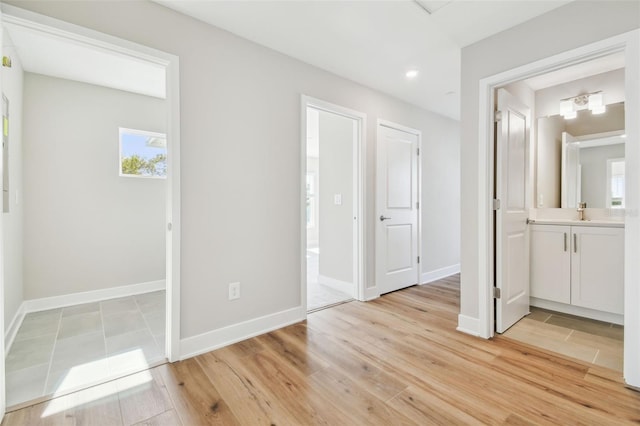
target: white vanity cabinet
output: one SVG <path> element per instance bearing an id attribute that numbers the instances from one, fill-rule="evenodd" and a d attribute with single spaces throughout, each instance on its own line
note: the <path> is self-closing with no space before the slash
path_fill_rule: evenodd
<path id="1" fill-rule="evenodd" d="M 623 314 L 624 298 L 624 229 L 616 228 L 572 226 L 571 293 L 571 304 L 582 307 L 618 314 Z"/>
<path id="2" fill-rule="evenodd" d="M 571 227 L 554 225 L 532 225 L 530 229 L 530 296 L 541 299 L 567 304 L 571 304 L 571 258 L 570 245 Z"/>
<path id="3" fill-rule="evenodd" d="M 619 227 L 609 227 L 574 225 L 552 225 L 532 224 L 530 229 L 531 259 L 530 292 L 532 298 L 604 312 L 623 315 L 624 274 L 624 229 Z"/>

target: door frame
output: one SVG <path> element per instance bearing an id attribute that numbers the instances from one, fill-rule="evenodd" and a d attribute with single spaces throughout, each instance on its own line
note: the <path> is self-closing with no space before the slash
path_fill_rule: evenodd
<path id="1" fill-rule="evenodd" d="M 422 147 L 422 131 L 387 120 L 383 119 L 377 119 L 376 130 L 376 153 L 377 151 L 377 144 L 380 139 L 380 128 L 385 127 L 405 132 L 416 136 L 418 148 L 417 169 L 417 195 L 419 206 L 417 209 L 417 237 L 418 241 L 417 254 L 420 260 L 418 263 L 416 283 L 418 285 L 422 284 L 422 266 L 423 262 L 422 251 L 422 168 L 422 162 L 421 157 L 423 152 Z M 376 283 L 377 297 L 381 294 L 378 284 L 379 280 L 376 267 Z M 375 232 L 377 237 L 378 227 L 376 222 Z M 377 160 L 376 162 L 376 173 L 377 171 Z M 375 186 L 377 192 L 377 182 Z M 377 205 L 376 212 L 377 214 Z M 377 253 L 376 260 L 377 262 Z"/>
<path id="2" fill-rule="evenodd" d="M 167 229 L 166 236 L 166 339 L 165 354 L 170 362 L 177 361 L 180 357 L 180 271 L 181 267 L 180 246 L 181 225 L 180 206 L 180 113 L 179 57 L 171 54 L 103 33 L 6 4 L 1 4 L 2 22 L 8 22 L 36 31 L 43 32 L 51 36 L 65 38 L 77 44 L 82 44 L 90 48 L 110 51 L 163 66 L 166 70 L 167 140 L 166 222 Z M 0 303 L 0 326 L 4 331 L 4 304 Z M 6 407 L 5 394 L 1 394 L 0 405 L 3 414 Z M 5 377 L 3 373 L 0 377 L 0 386 L 4 389 Z M 4 372 L 4 357 L 2 357 L 0 371 Z M 0 264 L 4 264 L 4 256 L 0 253 Z M 0 345 L 3 354 L 4 337 Z M 4 290 L 3 284 L 0 280 L 0 291 Z M 4 231 L 0 220 L 0 234 Z"/>
<path id="3" fill-rule="evenodd" d="M 353 210 L 356 214 L 353 229 L 353 274 L 355 293 L 353 297 L 360 301 L 365 301 L 365 269 L 364 265 L 365 253 L 364 237 L 365 233 L 365 217 L 364 213 L 365 199 L 364 185 L 365 181 L 365 162 L 366 120 L 367 114 L 302 94 L 301 99 L 300 114 L 301 118 L 300 151 L 300 222 L 301 239 L 300 243 L 301 265 L 300 275 L 301 279 L 301 303 L 306 319 L 307 311 L 307 267 L 306 256 L 307 242 L 306 213 L 306 169 L 307 119 L 307 108 L 312 108 L 322 111 L 339 115 L 356 121 L 355 140 L 353 151 Z"/>
<path id="4" fill-rule="evenodd" d="M 492 289 L 494 281 L 494 234 L 492 199 L 495 167 L 493 142 L 495 89 L 517 81 L 618 52 L 625 52 L 625 121 L 627 140 L 637 143 L 626 143 L 625 156 L 628 166 L 625 197 L 627 201 L 625 228 L 625 277 L 624 360 L 640 359 L 640 308 L 636 303 L 640 298 L 640 265 L 634 260 L 640 257 L 640 155 L 640 124 L 636 118 L 640 115 L 640 29 L 629 32 L 549 57 L 483 79 L 479 81 L 478 184 L 478 244 L 477 249 L 479 265 L 478 288 L 478 336 L 490 339 L 494 334 L 494 307 Z M 623 374 L 626 384 L 640 388 L 640 364 L 625 361 Z"/>

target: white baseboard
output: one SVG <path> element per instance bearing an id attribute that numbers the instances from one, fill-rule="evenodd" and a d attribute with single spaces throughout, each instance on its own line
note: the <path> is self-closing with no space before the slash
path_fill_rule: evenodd
<path id="1" fill-rule="evenodd" d="M 427 284 L 452 275 L 456 274 L 460 272 L 460 264 L 455 264 L 449 266 L 432 271 L 428 272 L 421 273 L 421 284 Z"/>
<path id="2" fill-rule="evenodd" d="M 180 359 L 183 360 L 227 346 L 249 338 L 253 337 L 299 322 L 306 319 L 306 312 L 302 306 L 294 308 L 235 324 L 198 335 L 182 339 L 180 343 Z"/>
<path id="3" fill-rule="evenodd" d="M 166 289 L 166 280 L 159 280 L 149 282 L 109 288 L 91 291 L 28 300 L 24 301 L 25 313 L 42 311 L 80 304 L 101 301 L 115 298 L 124 297 Z"/>
<path id="4" fill-rule="evenodd" d="M 380 297 L 380 293 L 378 290 L 377 286 L 373 286 L 375 287 L 369 287 L 364 289 L 364 296 L 362 301 L 370 301 L 376 299 Z"/>
<path id="5" fill-rule="evenodd" d="M 24 319 L 26 313 L 24 307 L 24 301 L 19 307 L 5 333 L 5 357 L 7 356 L 12 345 L 15 339 L 17 333 Z"/>
<path id="6" fill-rule="evenodd" d="M 623 315 L 595 310 L 567 304 L 550 301 L 533 297 L 530 297 L 530 305 L 541 308 L 568 314 L 597 320 L 616 324 L 620 325 L 624 325 L 624 317 Z"/>
<path id="7" fill-rule="evenodd" d="M 355 285 L 350 282 L 346 282 L 322 275 L 318 275 L 317 282 L 321 284 L 341 292 L 349 294 L 353 297 L 355 293 Z"/>
<path id="8" fill-rule="evenodd" d="M 456 330 L 464 333 L 479 337 L 482 335 L 479 331 L 479 319 L 460 314 L 458 316 L 458 326 Z"/>
<path id="9" fill-rule="evenodd" d="M 60 308 L 79 304 L 95 302 L 116 298 L 129 296 L 162 290 L 166 288 L 166 280 L 155 281 L 123 286 L 65 295 L 26 300 L 21 304 L 5 334 L 5 355 L 8 353 L 26 314 L 28 313 Z"/>

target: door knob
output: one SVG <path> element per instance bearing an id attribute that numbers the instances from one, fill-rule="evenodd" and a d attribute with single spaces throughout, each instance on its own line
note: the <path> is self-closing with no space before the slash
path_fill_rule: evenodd
<path id="1" fill-rule="evenodd" d="M 392 218 L 390 217 L 386 217 L 382 215 L 381 215 L 379 219 L 381 220 L 379 221 L 389 220 Z"/>

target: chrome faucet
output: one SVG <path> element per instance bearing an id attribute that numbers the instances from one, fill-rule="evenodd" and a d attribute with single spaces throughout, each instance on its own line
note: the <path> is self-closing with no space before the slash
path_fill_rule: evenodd
<path id="1" fill-rule="evenodd" d="M 578 220 L 583 221 L 585 220 L 584 216 L 584 212 L 586 208 L 586 202 L 580 202 L 579 201 L 577 210 L 578 214 Z"/>

